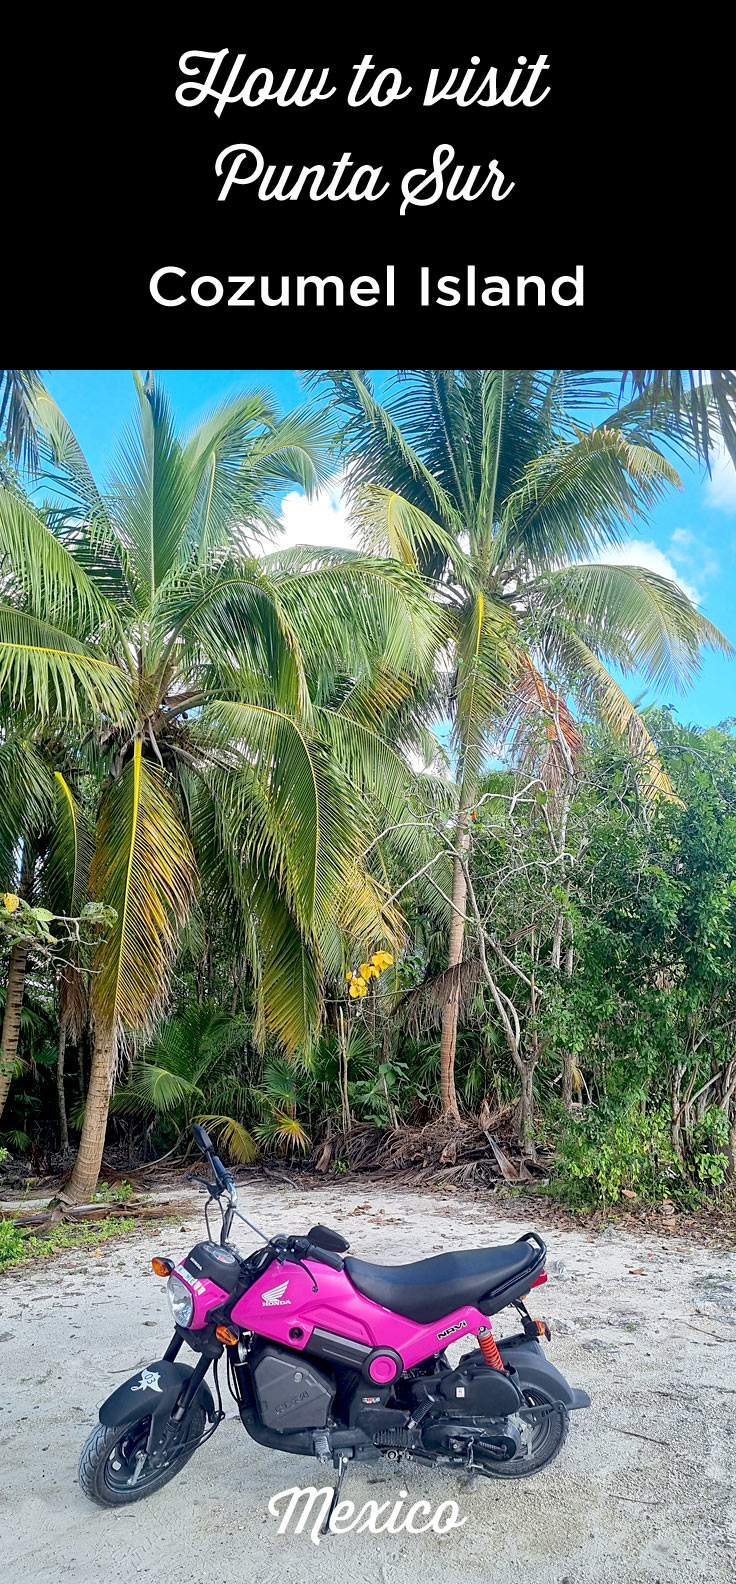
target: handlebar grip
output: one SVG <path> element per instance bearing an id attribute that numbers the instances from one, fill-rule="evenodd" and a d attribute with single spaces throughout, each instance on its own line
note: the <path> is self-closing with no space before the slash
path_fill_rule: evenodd
<path id="1" fill-rule="evenodd" d="M 195 1142 L 200 1150 L 204 1154 L 211 1154 L 214 1149 L 213 1143 L 205 1129 L 200 1124 L 194 1123 L 192 1129 Z"/>
<path id="2" fill-rule="evenodd" d="M 308 1244 L 305 1257 L 324 1264 L 337 1271 L 342 1271 L 343 1267 L 343 1261 L 341 1256 L 312 1244 Z"/>

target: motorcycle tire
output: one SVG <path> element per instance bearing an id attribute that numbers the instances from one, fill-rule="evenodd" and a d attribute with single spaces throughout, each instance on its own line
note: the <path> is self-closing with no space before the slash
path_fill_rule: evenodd
<path id="1" fill-rule="evenodd" d="M 560 1406 L 554 1412 L 539 1419 L 535 1428 L 532 1422 L 530 1450 L 524 1455 L 507 1460 L 481 1459 L 476 1452 L 475 1468 L 488 1477 L 503 1479 L 519 1479 L 529 1477 L 550 1464 L 559 1454 L 567 1438 L 570 1424 L 570 1416 L 564 1406 Z M 521 1385 L 527 1407 L 546 1407 L 554 1400 L 538 1388 L 525 1388 Z"/>
<path id="2" fill-rule="evenodd" d="M 165 1469 L 147 1473 L 145 1463 L 135 1484 L 128 1483 L 136 1469 L 136 1452 L 145 1447 L 150 1427 L 150 1416 L 146 1416 L 132 1425 L 122 1427 L 97 1424 L 90 1434 L 82 1450 L 78 1473 L 79 1485 L 86 1496 L 98 1505 L 105 1507 L 124 1505 L 140 1500 L 160 1489 L 176 1476 L 193 1454 L 205 1429 L 206 1417 L 204 1409 L 196 1403 L 185 1419 L 174 1459 Z"/>

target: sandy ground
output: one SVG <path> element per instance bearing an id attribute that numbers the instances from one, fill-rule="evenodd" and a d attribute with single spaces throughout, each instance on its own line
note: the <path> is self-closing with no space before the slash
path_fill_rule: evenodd
<path id="1" fill-rule="evenodd" d="M 535 1307 L 554 1328 L 549 1354 L 572 1383 L 590 1391 L 593 1409 L 573 1416 L 568 1444 L 548 1472 L 513 1485 L 405 1463 L 349 1470 L 343 1493 L 355 1502 L 399 1500 L 457 1501 L 465 1525 L 446 1535 L 332 1535 L 315 1548 L 307 1533 L 280 1535 L 267 1510 L 269 1496 L 292 1485 L 325 1484 L 332 1475 L 315 1462 L 261 1449 L 249 1440 L 236 1418 L 225 1422 L 175 1481 L 155 1496 L 126 1510 L 108 1512 L 88 1504 L 75 1481 L 78 1454 L 104 1397 L 131 1372 L 163 1353 L 171 1331 L 164 1285 L 149 1270 L 152 1252 L 184 1254 L 202 1232 L 200 1202 L 194 1203 L 186 1228 L 170 1227 L 90 1251 L 71 1251 L 51 1263 L 0 1282 L 2 1581 L 47 1584 L 73 1577 L 78 1584 L 103 1584 L 116 1579 L 211 1581 L 248 1579 L 260 1584 L 375 1584 L 442 1584 L 458 1578 L 470 1584 L 598 1584 L 736 1579 L 736 1369 L 736 1257 L 645 1233 L 547 1231 L 549 1281 Z M 450 1248 L 511 1240 L 525 1228 L 470 1199 L 411 1194 L 376 1185 L 331 1184 L 309 1191 L 278 1185 L 249 1186 L 243 1211 L 269 1231 L 305 1231 L 318 1219 L 342 1229 L 358 1256 L 391 1263 Z"/>

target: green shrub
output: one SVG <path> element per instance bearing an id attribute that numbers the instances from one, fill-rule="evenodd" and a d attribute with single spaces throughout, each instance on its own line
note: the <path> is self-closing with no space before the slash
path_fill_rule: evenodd
<path id="1" fill-rule="evenodd" d="M 13 1266 L 51 1257 L 66 1249 L 98 1245 L 114 1237 L 135 1230 L 136 1222 L 133 1217 L 117 1217 L 108 1221 L 72 1225 L 62 1222 L 51 1228 L 48 1234 L 40 1237 L 32 1234 L 25 1235 L 13 1219 L 0 1220 L 0 1272 Z"/>
<path id="2" fill-rule="evenodd" d="M 0 1271 L 18 1262 L 24 1257 L 26 1240 L 13 1219 L 3 1219 L 0 1223 Z"/>
<path id="3" fill-rule="evenodd" d="M 576 1119 L 567 1119 L 562 1129 L 551 1187 L 558 1196 L 573 1206 L 614 1205 L 628 1192 L 646 1200 L 657 1201 L 674 1194 L 681 1178 L 681 1170 L 670 1141 L 668 1116 L 664 1111 L 644 1112 L 638 1098 L 625 1105 L 592 1107 Z"/>

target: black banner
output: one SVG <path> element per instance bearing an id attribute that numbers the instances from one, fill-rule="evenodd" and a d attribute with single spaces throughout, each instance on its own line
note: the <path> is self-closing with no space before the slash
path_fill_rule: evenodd
<path id="1" fill-rule="evenodd" d="M 645 34 L 629 14 L 600 13 L 585 27 L 522 12 L 499 27 L 491 14 L 435 26 L 416 17 L 411 47 L 386 17 L 366 15 L 359 30 L 343 17 L 252 24 L 247 11 L 166 17 L 152 47 L 149 15 L 118 12 L 113 34 L 97 33 L 92 54 L 67 37 L 26 40 L 32 79 L 7 80 L 6 124 L 20 127 L 5 202 L 11 216 L 2 263 L 7 333 L 29 335 L 43 363 L 55 355 L 161 362 L 329 362 L 348 351 L 360 363 L 432 362 L 586 363 L 594 342 L 599 361 L 636 362 L 697 336 L 699 360 L 730 309 L 731 269 L 722 253 L 729 141 L 718 136 L 729 94 L 711 41 L 678 40 L 663 20 Z"/>

